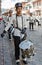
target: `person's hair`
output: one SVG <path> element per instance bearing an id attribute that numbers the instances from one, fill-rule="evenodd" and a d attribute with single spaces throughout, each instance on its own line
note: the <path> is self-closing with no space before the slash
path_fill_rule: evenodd
<path id="1" fill-rule="evenodd" d="M 30 16 L 32 16 L 32 13 L 30 13 Z"/>
<path id="2" fill-rule="evenodd" d="M 14 11 L 10 10 L 9 9 L 9 13 L 12 13 Z"/>

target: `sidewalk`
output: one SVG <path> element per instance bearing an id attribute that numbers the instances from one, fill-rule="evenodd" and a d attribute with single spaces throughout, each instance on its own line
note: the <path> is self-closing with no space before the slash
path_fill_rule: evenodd
<path id="1" fill-rule="evenodd" d="M 0 38 L 0 65 L 13 65 L 12 60 L 14 60 L 14 64 L 15 62 L 16 61 L 12 58 L 14 58 L 14 44 L 10 41 L 9 40 L 7 34 L 6 34 L 4 38 L 1 38 L 1 35 Z M 1 22 L 0 27 L 0 34 L 1 34 L 4 28 L 3 22 Z"/>
<path id="2" fill-rule="evenodd" d="M 28 27 L 27 34 L 27 39 L 32 41 L 34 45 L 36 55 L 33 57 L 29 59 L 27 59 L 27 61 L 31 62 L 26 65 L 42 65 L 42 24 L 41 22 L 41 26 L 37 27 L 39 26 L 35 26 L 35 30 L 34 31 L 30 31 Z M 12 40 L 11 42 L 8 38 L 8 35 L 6 34 L 4 38 L 3 37 L 2 39 L 0 35 L 0 65 L 17 65 L 15 64 L 15 60 L 14 53 L 15 55 L 14 50 L 14 44 Z M 1 34 L 4 27 L 3 25 L 4 24 L 0 25 L 0 34 Z"/>

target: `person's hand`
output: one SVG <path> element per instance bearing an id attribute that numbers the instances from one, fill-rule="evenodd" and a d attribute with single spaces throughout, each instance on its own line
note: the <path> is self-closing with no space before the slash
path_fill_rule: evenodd
<path id="1" fill-rule="evenodd" d="M 2 39 L 6 33 L 5 29 L 1 35 Z"/>
<path id="2" fill-rule="evenodd" d="M 4 37 L 4 33 L 2 33 L 1 35 L 2 39 Z"/>
<path id="3" fill-rule="evenodd" d="M 24 29 L 26 30 L 28 28 L 25 27 Z"/>
<path id="4" fill-rule="evenodd" d="M 26 28 L 22 29 L 21 33 L 24 34 L 26 32 Z"/>

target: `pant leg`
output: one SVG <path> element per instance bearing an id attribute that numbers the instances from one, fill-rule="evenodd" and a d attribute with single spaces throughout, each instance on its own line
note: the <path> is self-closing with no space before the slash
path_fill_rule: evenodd
<path id="1" fill-rule="evenodd" d="M 11 39 L 11 35 L 8 31 L 9 39 Z"/>
<path id="2" fill-rule="evenodd" d="M 37 19 L 38 24 L 39 26 L 39 21 Z"/>
<path id="3" fill-rule="evenodd" d="M 34 29 L 33 26 L 34 24 L 32 22 L 32 31 Z"/>
<path id="4" fill-rule="evenodd" d="M 29 28 L 31 31 L 31 23 L 29 23 Z"/>
<path id="5" fill-rule="evenodd" d="M 20 37 L 16 36 L 14 36 L 14 40 L 15 50 L 15 58 L 16 60 L 19 59 L 20 54 L 20 50 L 19 46 L 20 42 Z"/>
<path id="6" fill-rule="evenodd" d="M 11 38 L 11 34 L 10 29 L 9 27 L 8 34 L 10 40 Z"/>

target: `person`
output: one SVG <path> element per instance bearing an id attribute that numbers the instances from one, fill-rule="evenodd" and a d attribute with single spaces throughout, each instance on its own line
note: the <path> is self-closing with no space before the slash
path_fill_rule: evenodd
<path id="1" fill-rule="evenodd" d="M 35 21 L 35 24 L 37 22 L 39 27 L 40 26 L 41 26 L 39 18 L 36 17 L 34 21 Z"/>
<path id="2" fill-rule="evenodd" d="M 27 24 L 26 24 L 26 16 L 22 15 L 22 3 L 16 3 L 15 6 L 16 7 L 16 14 L 15 14 L 15 18 L 13 17 L 14 18 L 14 22 L 13 23 L 14 23 L 14 27 L 17 28 L 17 29 L 15 29 L 13 38 L 14 38 L 14 45 L 15 45 L 15 59 L 16 59 L 16 62 L 18 64 L 20 62 L 19 56 L 20 56 L 20 48 L 19 48 L 19 45 L 21 41 L 20 37 L 21 38 L 20 32 L 21 33 L 20 30 L 25 30 L 27 28 Z M 26 63 L 26 60 L 23 61 Z M 18 29 L 18 30 L 17 30 Z"/>
<path id="3" fill-rule="evenodd" d="M 5 28 L 8 23 L 8 12 L 7 12 L 2 15 L 3 19 L 4 27 Z"/>
<path id="4" fill-rule="evenodd" d="M 29 22 L 29 28 L 30 30 L 34 30 L 34 22 L 33 18 L 32 13 L 30 13 Z"/>
<path id="5" fill-rule="evenodd" d="M 9 22 L 11 22 L 12 12 L 12 10 L 9 10 L 8 14 L 9 20 Z M 11 34 L 10 29 L 11 31 L 10 27 L 8 31 L 9 39 L 10 41 L 11 39 Z"/>
<path id="6" fill-rule="evenodd" d="M 11 22 L 7 24 L 9 25 L 5 28 L 4 33 L 6 33 L 6 32 L 10 27 L 12 23 L 14 27 L 14 32 L 12 33 L 14 42 L 15 48 L 15 54 L 16 64 L 19 64 L 20 62 L 20 50 L 19 45 L 21 42 L 21 37 L 22 39 L 21 34 L 21 33 L 24 34 L 27 28 L 27 16 L 22 14 L 22 3 L 16 3 L 15 6 L 16 10 L 16 14 L 13 15 L 11 19 Z M 27 63 L 27 59 L 26 61 L 24 57 L 23 62 L 26 63 Z M 0 35 L 3 37 L 5 35 Z"/>

